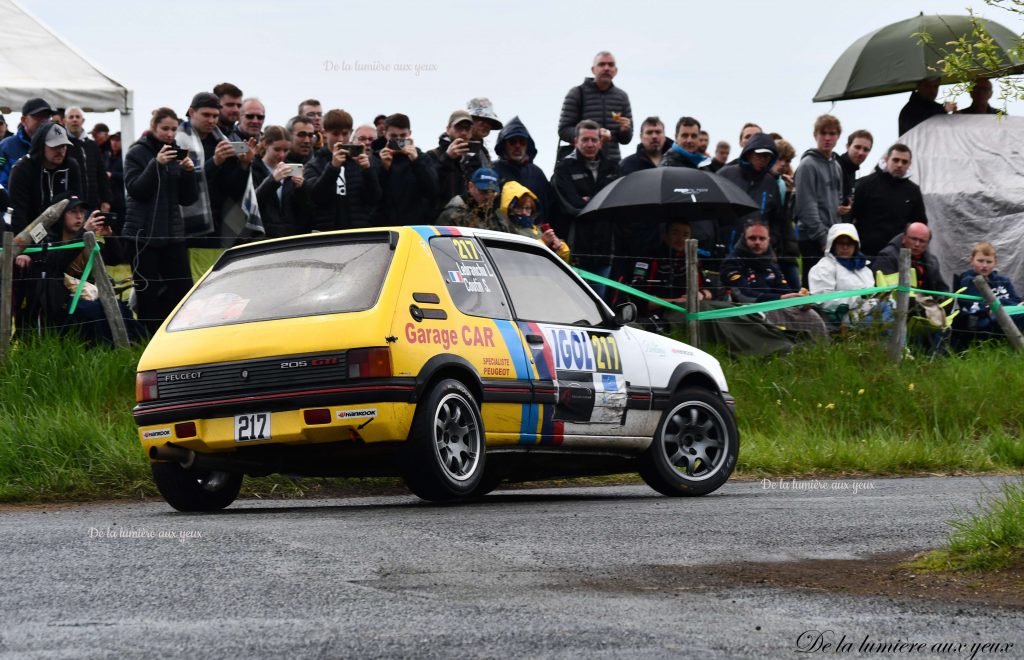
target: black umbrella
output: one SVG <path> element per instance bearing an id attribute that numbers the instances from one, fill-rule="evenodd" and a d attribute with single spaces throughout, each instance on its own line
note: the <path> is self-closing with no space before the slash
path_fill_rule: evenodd
<path id="1" fill-rule="evenodd" d="M 595 195 L 581 211 L 580 216 L 586 215 L 589 219 L 602 219 L 632 221 L 663 222 L 674 220 L 707 220 L 714 219 L 729 220 L 759 209 L 744 191 L 727 179 L 706 171 L 681 167 L 659 167 L 635 172 L 614 181 Z"/>

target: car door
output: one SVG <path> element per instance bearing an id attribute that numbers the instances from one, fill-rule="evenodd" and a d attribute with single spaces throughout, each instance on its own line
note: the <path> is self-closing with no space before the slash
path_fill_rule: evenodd
<path id="1" fill-rule="evenodd" d="M 647 367 L 642 349 L 629 328 L 615 325 L 592 291 L 580 282 L 556 256 L 537 245 L 498 241 L 486 241 L 487 249 L 507 291 L 517 323 L 534 366 L 534 391 L 542 444 L 559 444 L 568 439 L 601 436 L 633 436 L 637 427 L 629 415 L 629 410 L 644 411 L 650 409 L 650 394 Z"/>

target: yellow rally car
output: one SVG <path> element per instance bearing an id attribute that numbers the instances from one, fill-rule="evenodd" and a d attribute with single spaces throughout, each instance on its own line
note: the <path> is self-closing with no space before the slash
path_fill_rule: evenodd
<path id="1" fill-rule="evenodd" d="M 228 250 L 183 301 L 152 340 L 138 365 L 135 419 L 160 492 L 172 506 L 185 512 L 226 508 L 238 495 L 243 475 L 368 476 L 401 474 L 414 494 L 432 501 L 483 495 L 503 480 L 638 471 L 649 485 L 665 495 L 704 495 L 724 484 L 734 468 L 740 448 L 733 401 L 717 360 L 683 343 L 627 326 L 636 314 L 632 303 L 611 311 L 574 271 L 539 242 L 521 236 L 458 228 L 419 226 L 331 232 L 249 244 Z"/>

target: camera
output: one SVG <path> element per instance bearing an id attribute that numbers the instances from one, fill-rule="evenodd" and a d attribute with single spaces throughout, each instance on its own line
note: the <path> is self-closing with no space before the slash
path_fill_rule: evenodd
<path id="1" fill-rule="evenodd" d="M 340 144 L 341 148 L 345 150 L 348 154 L 350 158 L 354 158 L 359 156 L 363 154 L 364 148 L 363 144 Z"/>

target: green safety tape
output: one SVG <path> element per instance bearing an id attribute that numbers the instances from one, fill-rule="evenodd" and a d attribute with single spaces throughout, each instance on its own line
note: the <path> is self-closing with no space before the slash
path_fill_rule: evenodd
<path id="1" fill-rule="evenodd" d="M 629 293 L 629 294 L 682 313 L 686 315 L 687 309 L 632 287 L 578 268 L 573 268 L 583 279 L 595 282 Z"/>
<path id="2" fill-rule="evenodd" d="M 79 241 L 79 242 L 60 245 L 49 246 L 45 249 L 48 251 L 84 248 L 85 246 L 84 242 Z M 22 250 L 22 253 L 35 253 L 42 252 L 45 248 L 39 247 L 29 247 Z M 0 253 L 2 253 L 2 248 L 0 248 Z"/>
<path id="3" fill-rule="evenodd" d="M 100 248 L 98 243 L 90 253 L 72 300 L 68 314 L 73 315 L 75 311 L 83 289 L 91 272 L 95 255 L 99 252 Z"/>

